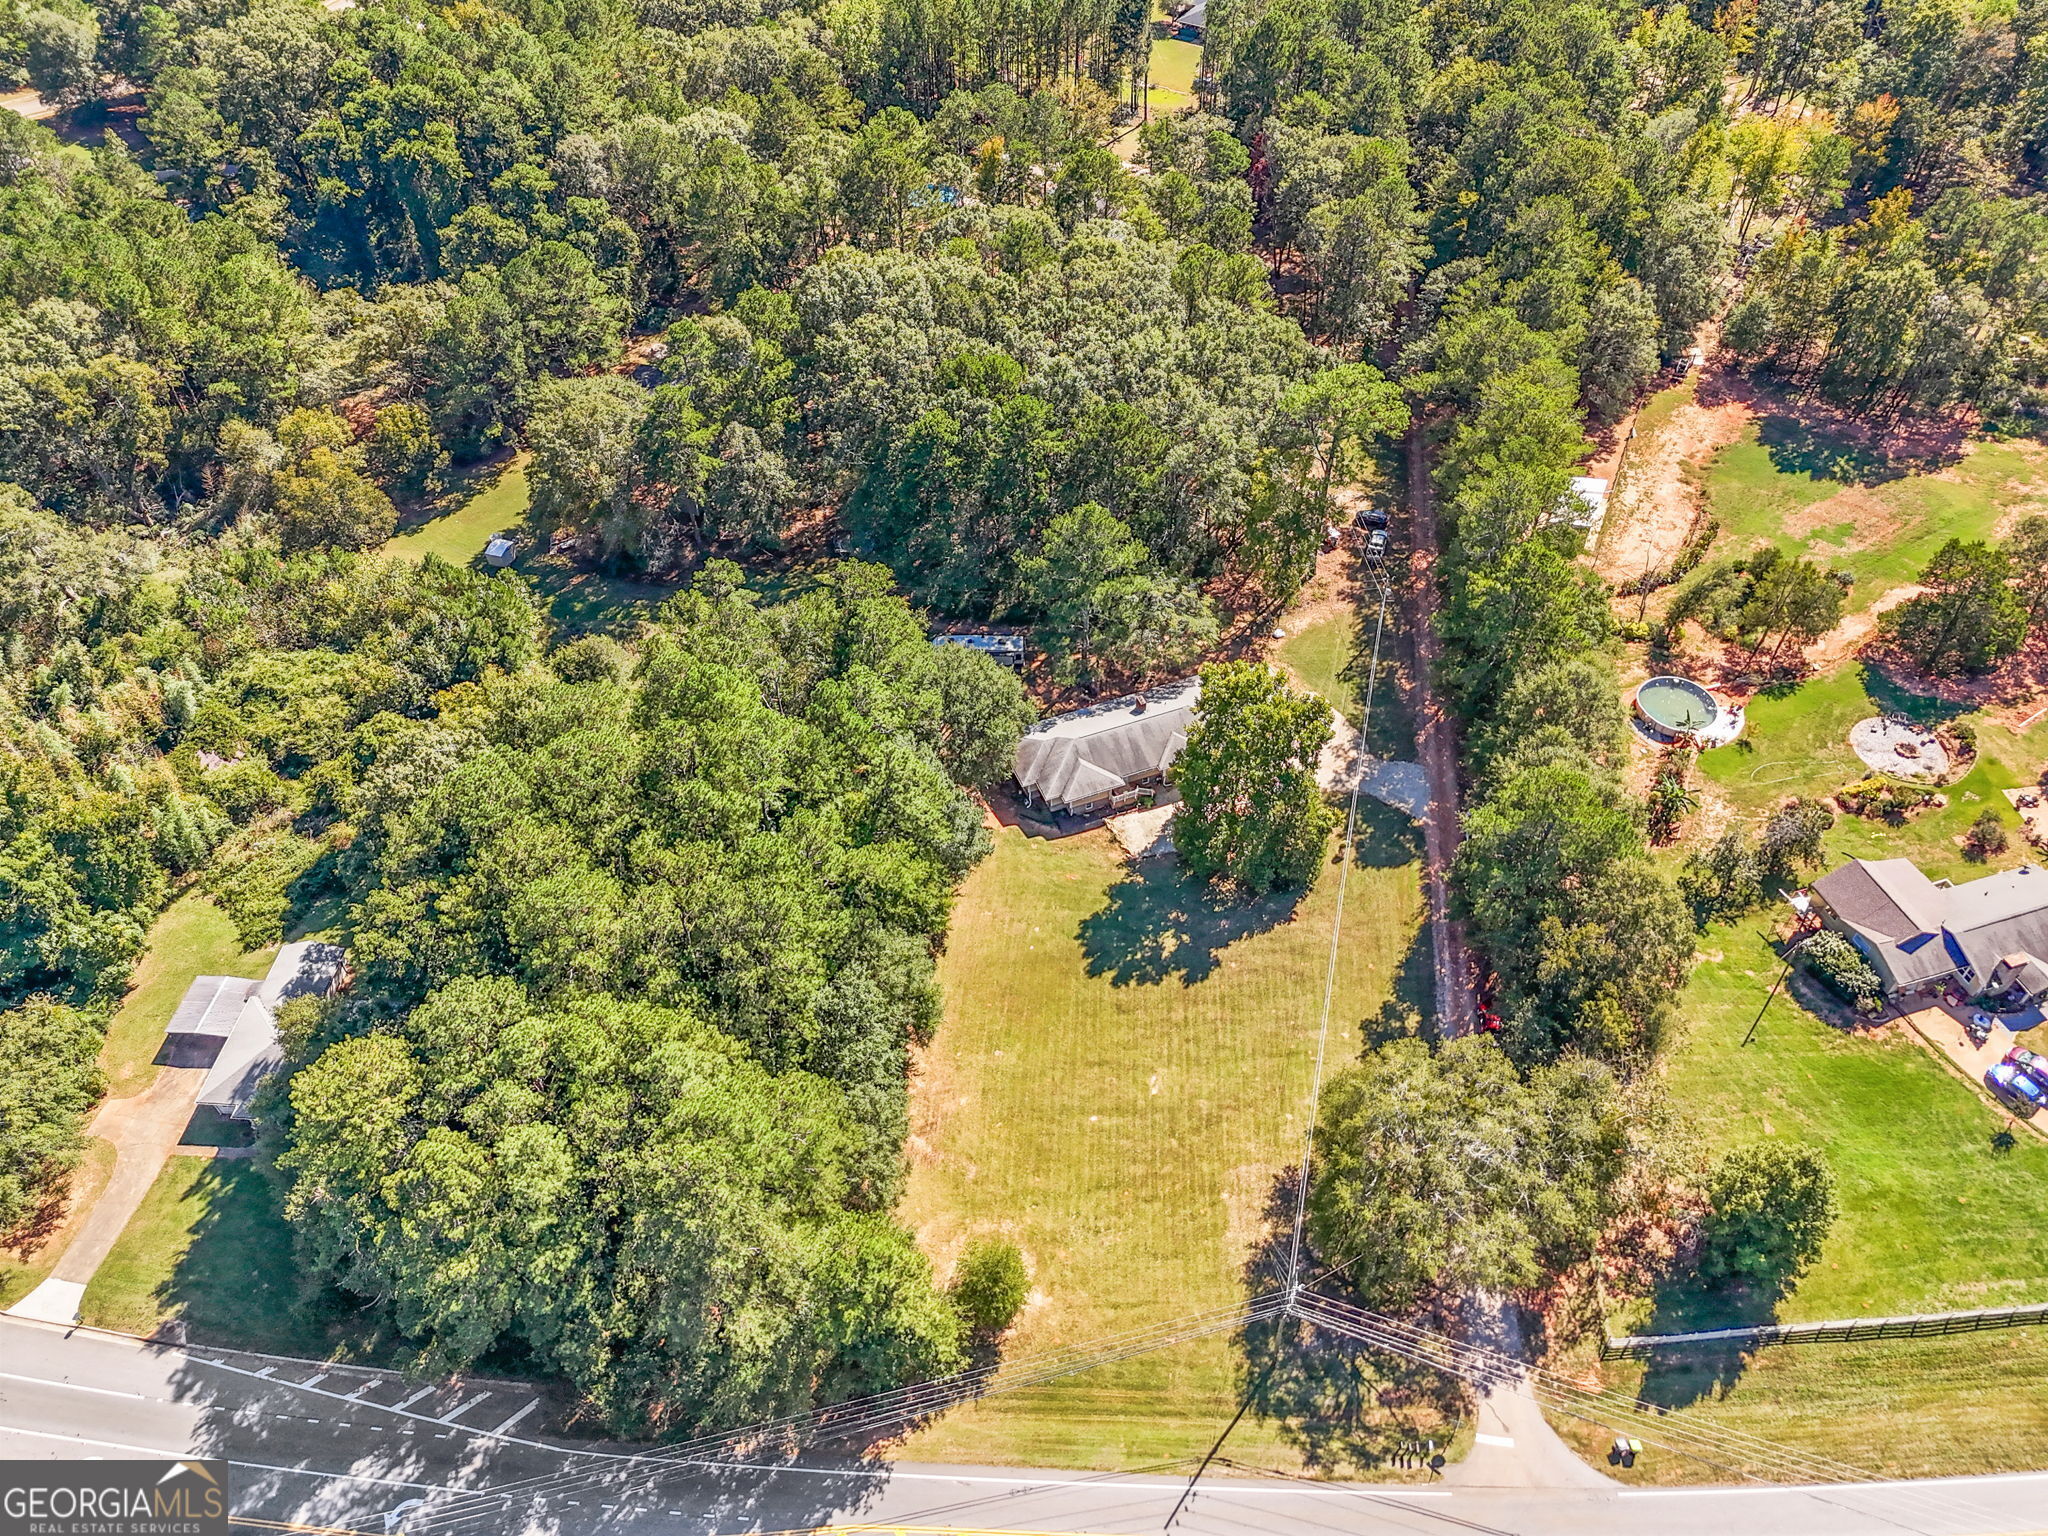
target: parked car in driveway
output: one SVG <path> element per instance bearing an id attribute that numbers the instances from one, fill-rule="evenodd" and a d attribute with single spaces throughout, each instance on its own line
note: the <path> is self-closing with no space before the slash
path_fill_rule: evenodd
<path id="1" fill-rule="evenodd" d="M 2048 1090 L 2048 1058 L 2027 1048 L 2014 1046 L 2003 1059 L 2003 1064 L 2016 1068 L 2044 1090 Z"/>
<path id="2" fill-rule="evenodd" d="M 1389 514 L 1386 509 L 1372 506 L 1359 508 L 1356 514 L 1356 520 L 1359 525 L 1368 529 L 1386 529 L 1390 524 Z"/>
<path id="3" fill-rule="evenodd" d="M 2017 1067 L 2001 1061 L 1987 1070 L 1983 1078 L 1995 1095 L 2023 1116 L 2031 1116 L 2048 1103 L 2048 1089 Z"/>
<path id="4" fill-rule="evenodd" d="M 1381 560 L 1387 555 L 1389 547 L 1389 535 L 1384 529 L 1372 531 L 1367 543 L 1367 555 L 1374 560 Z"/>

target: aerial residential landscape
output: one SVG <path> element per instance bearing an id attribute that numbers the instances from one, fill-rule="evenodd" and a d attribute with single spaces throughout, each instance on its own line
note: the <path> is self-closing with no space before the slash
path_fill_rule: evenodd
<path id="1" fill-rule="evenodd" d="M 80 1533 L 114 1478 L 215 1500 L 190 1532 L 1342 1531 L 2024 1533 L 2048 1503 L 2048 8 L 1907 0 L 1663 4 L 1319 0 L 972 6 L 954 0 L 24 0 L 0 9 L 0 1374 L 0 1526 Z"/>

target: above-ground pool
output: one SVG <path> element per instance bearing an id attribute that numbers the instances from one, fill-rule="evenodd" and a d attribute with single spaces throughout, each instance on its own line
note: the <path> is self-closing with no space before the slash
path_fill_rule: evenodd
<path id="1" fill-rule="evenodd" d="M 1667 735 L 1684 734 L 1700 735 L 1709 731 L 1722 713 L 1719 704 L 1706 688 L 1688 679 L 1670 676 L 1651 678 L 1639 686 L 1634 696 L 1634 708 L 1638 718 L 1654 730 Z"/>

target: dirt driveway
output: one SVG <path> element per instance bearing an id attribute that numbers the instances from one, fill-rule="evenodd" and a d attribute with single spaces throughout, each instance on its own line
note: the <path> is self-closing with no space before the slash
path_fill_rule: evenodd
<path id="1" fill-rule="evenodd" d="M 1624 456 L 1620 482 L 1613 493 L 1594 562 L 1600 576 L 1618 584 L 1668 567 L 1683 548 L 1703 508 L 1701 488 L 1685 472 L 1687 466 L 1704 464 L 1716 451 L 1736 441 L 1755 416 L 1750 404 L 1728 391 L 1709 387 L 1715 370 L 1710 369 L 1694 383 L 1694 397 L 1685 401 L 1664 423 L 1638 435 Z M 1701 404 L 1697 397 L 1703 392 L 1713 404 Z"/>

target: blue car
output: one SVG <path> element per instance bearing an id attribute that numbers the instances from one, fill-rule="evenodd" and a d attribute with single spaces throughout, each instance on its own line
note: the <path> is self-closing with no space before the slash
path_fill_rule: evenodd
<path id="1" fill-rule="evenodd" d="M 2026 1048 L 2016 1046 L 2007 1053 L 2003 1059 L 2004 1064 L 2015 1068 L 2034 1082 L 2038 1086 L 2048 1090 L 2048 1058 Z"/>
<path id="2" fill-rule="evenodd" d="M 1984 1080 L 1995 1094 L 2024 1116 L 2031 1116 L 2048 1103 L 2048 1090 L 2026 1073 L 2017 1067 L 2002 1062 L 1987 1069 Z"/>

